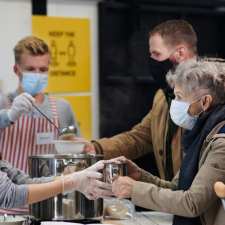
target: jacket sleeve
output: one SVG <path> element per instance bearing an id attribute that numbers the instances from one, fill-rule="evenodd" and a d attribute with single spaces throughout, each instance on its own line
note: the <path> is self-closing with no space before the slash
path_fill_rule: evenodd
<path id="1" fill-rule="evenodd" d="M 210 204 L 217 200 L 217 198 L 214 192 L 213 187 L 215 182 L 220 180 L 225 181 L 225 138 L 219 138 L 210 144 L 207 149 L 208 149 L 207 155 L 192 184 L 190 188 L 186 191 L 179 190 L 175 191 L 168 188 L 159 187 L 158 185 L 141 182 L 135 182 L 132 192 L 132 200 L 135 204 L 146 208 L 178 215 L 188 217 L 193 217 L 201 215 L 207 208 Z"/>
<path id="2" fill-rule="evenodd" d="M 168 188 L 173 189 L 173 190 L 177 189 L 178 179 L 179 175 L 179 171 L 173 179 L 172 181 L 167 181 L 156 176 L 155 176 L 148 172 L 144 170 L 141 170 L 141 176 L 139 181 L 149 183 L 154 184 L 159 187 Z"/>
<path id="3" fill-rule="evenodd" d="M 0 171 L 5 173 L 12 182 L 19 185 L 23 184 L 40 183 L 44 183 L 52 181 L 55 178 L 51 177 L 48 177 L 32 178 L 28 175 L 26 174 L 22 171 L 14 167 L 9 163 L 6 161 L 0 160 Z"/>
<path id="4" fill-rule="evenodd" d="M 150 128 L 151 120 L 151 110 L 143 119 L 139 124 L 133 127 L 130 131 L 119 134 L 114 136 L 110 138 L 104 138 L 97 140 L 91 142 L 94 144 L 97 153 L 103 153 L 105 158 L 108 159 L 120 156 L 122 155 L 130 159 L 135 159 L 146 154 L 150 151 L 152 150 L 151 131 L 151 126 Z"/>
<path id="5" fill-rule="evenodd" d="M 17 185 L 12 182 L 8 177 L 7 174 L 1 171 L 0 172 L 0 208 L 12 208 L 22 206 L 26 204 L 27 203 L 28 189 L 26 185 Z"/>

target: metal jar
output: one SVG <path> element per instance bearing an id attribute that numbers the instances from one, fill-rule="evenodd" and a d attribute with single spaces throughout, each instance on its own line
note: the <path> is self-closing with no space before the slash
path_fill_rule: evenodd
<path id="1" fill-rule="evenodd" d="M 110 162 L 111 163 L 106 163 L 104 168 L 103 171 L 103 178 L 104 182 L 112 184 L 115 178 L 119 176 L 126 176 L 127 174 L 127 165 L 123 163 L 119 164 L 114 163 Z"/>
<path id="2" fill-rule="evenodd" d="M 30 205 L 30 214 L 36 218 L 42 220 L 73 220 L 92 219 L 96 219 L 100 218 L 103 214 L 103 203 L 102 199 L 92 200 L 88 200 L 84 195 L 77 191 L 67 194 L 60 194 L 55 197 Z M 59 176 L 63 173 L 64 174 L 82 170 L 90 166 L 99 160 L 100 160 L 104 157 L 101 155 L 76 154 L 70 155 L 72 154 L 64 155 L 53 154 L 49 155 L 41 155 L 33 156 L 29 157 L 29 173 L 31 177 L 54 176 Z"/>

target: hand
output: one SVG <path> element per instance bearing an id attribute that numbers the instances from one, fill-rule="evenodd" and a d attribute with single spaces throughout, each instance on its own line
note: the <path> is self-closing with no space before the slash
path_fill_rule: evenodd
<path id="1" fill-rule="evenodd" d="M 64 186 L 65 192 L 71 192 L 75 190 L 82 192 L 88 199 L 95 199 L 101 197 L 112 196 L 112 189 L 111 185 L 98 180 L 102 178 L 102 174 L 96 171 L 103 169 L 104 165 L 104 161 L 102 160 L 103 161 L 99 161 L 93 165 L 86 169 L 79 172 L 76 172 L 69 175 L 65 176 L 64 181 Z"/>
<path id="2" fill-rule="evenodd" d="M 132 194 L 133 187 L 135 183 L 136 182 L 132 179 L 128 177 L 122 177 L 120 176 L 113 182 L 112 187 L 112 191 L 115 196 L 119 198 L 130 198 Z"/>
<path id="3" fill-rule="evenodd" d="M 95 154 L 96 152 L 94 145 L 90 142 L 87 142 L 84 147 L 84 152 L 87 153 L 91 154 Z"/>
<path id="4" fill-rule="evenodd" d="M 61 140 L 67 140 L 80 141 L 85 143 L 83 151 L 85 153 L 94 154 L 96 153 L 95 148 L 93 144 L 87 140 L 81 137 L 78 137 L 74 134 L 69 133 L 69 134 L 66 133 L 59 136 L 60 141 Z"/>
<path id="5" fill-rule="evenodd" d="M 23 94 L 18 95 L 14 100 L 11 107 L 8 111 L 8 114 L 9 120 L 13 122 L 17 120 L 23 113 L 27 113 L 31 111 L 33 107 L 35 100 L 30 94 L 26 93 L 21 93 Z"/>
<path id="6" fill-rule="evenodd" d="M 116 158 L 104 161 L 107 163 L 111 163 L 112 162 L 118 164 L 125 163 L 127 166 L 128 176 L 135 180 L 139 180 L 141 176 L 141 168 L 136 165 L 135 163 L 123 156 L 121 156 Z"/>
<path id="7" fill-rule="evenodd" d="M 105 160 L 101 160 L 97 162 L 91 166 L 85 169 L 87 171 L 95 171 L 96 172 L 103 169 L 105 165 L 106 160 L 105 162 Z"/>

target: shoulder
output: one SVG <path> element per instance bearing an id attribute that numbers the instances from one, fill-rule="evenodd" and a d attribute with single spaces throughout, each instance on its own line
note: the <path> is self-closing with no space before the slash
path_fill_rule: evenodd
<path id="1" fill-rule="evenodd" d="M 161 111 L 167 112 L 168 108 L 168 106 L 165 94 L 163 90 L 161 89 L 159 89 L 156 93 L 154 97 L 152 108 L 152 111 L 156 113 L 157 115 L 159 112 L 163 112 Z"/>
<path id="2" fill-rule="evenodd" d="M 201 157 L 204 162 L 210 155 L 210 160 L 214 162 L 214 161 L 218 161 L 216 163 L 220 162 L 225 165 L 224 163 L 225 159 L 225 133 L 218 133 L 219 129 L 219 127 L 221 127 L 221 124 L 219 124 L 220 126 L 216 126 L 211 132 L 206 139 L 203 145 Z"/>
<path id="3" fill-rule="evenodd" d="M 66 108 L 68 108 L 66 109 L 70 108 L 70 103 L 65 99 L 61 97 L 49 96 L 48 97 L 48 101 L 54 101 L 56 105 L 57 108 L 62 108 L 60 109 Z"/>
<path id="4" fill-rule="evenodd" d="M 225 121 L 222 121 L 213 128 L 206 138 L 206 140 L 205 141 L 209 143 L 209 142 L 213 142 L 217 140 L 218 139 L 222 138 L 223 140 L 225 137 L 225 132 L 220 132 L 221 128 L 223 128 L 224 127 L 225 129 Z"/>
<path id="5" fill-rule="evenodd" d="M 158 89 L 154 97 L 154 102 L 161 101 L 162 100 L 166 100 L 165 94 L 163 90 L 162 89 Z"/>
<path id="6" fill-rule="evenodd" d="M 62 105 L 70 106 L 70 104 L 66 99 L 62 98 L 55 98 L 56 103 Z"/>

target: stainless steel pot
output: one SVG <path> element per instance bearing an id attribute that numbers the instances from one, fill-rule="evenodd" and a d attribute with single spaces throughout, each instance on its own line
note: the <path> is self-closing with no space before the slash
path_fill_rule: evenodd
<path id="1" fill-rule="evenodd" d="M 6 215 L 2 216 L 1 214 L 0 219 L 0 225 L 25 225 L 26 223 L 26 219 L 20 216 L 7 216 L 9 215 L 5 216 Z"/>
<path id="2" fill-rule="evenodd" d="M 39 219 L 44 220 L 65 220 L 88 219 L 95 219 L 101 217 L 103 213 L 103 203 L 102 199 L 92 201 L 87 199 L 84 195 L 77 191 L 67 194 L 60 194 L 55 197 L 30 205 L 30 214 Z M 29 172 L 32 177 L 51 176 L 59 176 L 63 173 L 68 173 L 72 172 L 79 171 L 88 167 L 104 157 L 100 155 L 72 154 L 74 155 L 43 155 L 33 156 L 29 157 Z"/>

